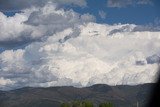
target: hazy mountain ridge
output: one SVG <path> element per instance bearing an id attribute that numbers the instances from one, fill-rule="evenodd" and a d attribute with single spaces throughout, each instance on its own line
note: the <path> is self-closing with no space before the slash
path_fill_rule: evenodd
<path id="1" fill-rule="evenodd" d="M 62 102 L 67 102 L 75 100 L 89 100 L 93 102 L 96 105 L 102 102 L 109 101 L 113 103 L 114 103 L 115 107 L 126 107 L 135 106 L 138 101 L 140 106 L 141 107 L 146 104 L 151 88 L 154 84 L 146 84 L 131 86 L 125 85 L 111 86 L 103 84 L 96 84 L 98 85 L 89 86 L 91 87 L 78 88 L 71 86 L 53 87 L 43 88 L 39 88 L 27 87 L 19 89 L 8 91 L 0 91 L 0 107 L 49 107 L 59 107 Z"/>

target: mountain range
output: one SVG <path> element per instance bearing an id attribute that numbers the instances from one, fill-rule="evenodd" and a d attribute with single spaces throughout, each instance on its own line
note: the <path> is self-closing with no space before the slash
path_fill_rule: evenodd
<path id="1" fill-rule="evenodd" d="M 150 95 L 151 90 L 154 85 L 153 83 L 148 83 L 150 84 L 143 84 L 131 86 L 127 85 L 123 85 L 111 86 L 104 84 L 97 84 L 92 86 L 80 88 L 78 88 L 71 86 L 48 87 L 47 88 L 37 87 L 26 87 L 18 89 L 7 91 L 0 91 L 0 107 L 60 107 L 60 104 L 66 102 L 78 101 L 82 101 L 87 100 L 93 102 L 94 106 L 97 107 L 99 103 L 106 102 L 111 102 L 116 107 L 137 107 L 138 104 L 140 106 L 138 107 L 142 107 L 146 105 L 148 101 L 148 99 Z"/>

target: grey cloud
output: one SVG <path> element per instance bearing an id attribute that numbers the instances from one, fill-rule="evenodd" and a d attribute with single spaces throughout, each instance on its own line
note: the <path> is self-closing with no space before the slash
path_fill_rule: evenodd
<path id="1" fill-rule="evenodd" d="M 133 25 L 135 24 L 129 25 L 127 24 L 119 28 L 111 30 L 108 35 L 110 36 L 117 33 L 122 32 L 141 32 L 146 31 L 155 32 L 160 31 L 160 26 L 158 25 L 152 25 L 154 24 L 148 25 Z"/>
<path id="2" fill-rule="evenodd" d="M 2 40 L 4 39 L 0 40 L 0 46 L 6 49 L 12 49 L 17 48 L 15 49 L 19 48 L 22 48 L 28 44 L 36 41 L 41 41 L 40 38 L 37 38 L 31 39 L 30 36 L 32 32 L 33 31 L 26 33 L 28 32 L 22 31 L 24 32 L 21 32 L 20 36 L 15 38 L 10 38 L 6 39 Z"/>
<path id="3" fill-rule="evenodd" d="M 131 25 L 127 24 L 119 28 L 111 30 L 109 33 L 109 35 L 111 35 L 121 32 L 130 32 L 134 30 L 135 26 L 136 25 Z"/>
<path id="4" fill-rule="evenodd" d="M 152 4 L 151 0 L 108 0 L 107 2 L 107 6 L 110 7 L 117 8 L 121 8 L 134 5 L 143 5 Z"/>
<path id="5" fill-rule="evenodd" d="M 144 61 L 139 60 L 141 61 L 136 61 L 136 65 L 137 65 L 141 66 L 146 64 L 146 62 Z"/>
<path id="6" fill-rule="evenodd" d="M 148 25 L 144 26 L 141 25 L 137 26 L 132 30 L 135 31 L 148 31 L 155 32 L 160 31 L 160 26 Z"/>
<path id="7" fill-rule="evenodd" d="M 155 54 L 155 55 L 150 56 L 146 58 L 148 64 L 160 63 L 160 56 L 159 56 Z"/>
<path id="8" fill-rule="evenodd" d="M 139 4 L 145 5 L 148 4 L 152 4 L 152 1 L 150 0 L 140 0 L 136 3 Z"/>
<path id="9" fill-rule="evenodd" d="M 54 4 L 50 3 L 47 3 L 44 7 L 40 8 L 36 8 L 35 10 L 29 10 L 32 12 L 29 14 L 25 13 L 18 13 L 14 16 L 10 18 L 1 13 L 1 17 L 0 21 L 2 24 L 2 26 L 0 28 L 0 36 L 1 34 L 0 42 L 0 46 L 3 47 L 8 47 L 6 48 L 14 47 L 22 45 L 36 41 L 40 41 L 44 39 L 48 36 L 51 36 L 57 32 L 63 31 L 64 29 L 68 28 L 72 28 L 77 29 L 76 25 L 77 26 L 86 23 L 95 21 L 95 17 L 89 14 L 85 14 L 81 15 L 77 13 L 72 10 L 68 10 L 58 9 L 57 8 Z M 15 24 L 16 22 L 16 26 Z"/>
<path id="10" fill-rule="evenodd" d="M 99 16 L 103 19 L 107 18 L 106 17 L 106 13 L 103 11 L 99 11 Z"/>
<path id="11" fill-rule="evenodd" d="M 118 8 L 125 7 L 132 4 L 132 0 L 108 0 L 107 2 L 107 6 L 110 7 L 117 7 Z"/>
<path id="12" fill-rule="evenodd" d="M 28 25 L 33 26 L 34 26 L 36 30 L 36 28 L 40 29 L 39 28 L 43 30 L 42 32 L 43 32 L 41 37 L 53 35 L 54 33 L 62 31 L 67 28 L 73 28 L 76 34 L 78 31 L 77 25 L 78 26 L 84 23 L 93 22 L 95 21 L 95 17 L 89 14 L 85 14 L 81 15 L 77 13 L 72 10 L 66 11 L 58 11 L 63 13 L 58 14 L 60 13 L 52 12 L 46 15 L 45 12 L 41 12 L 44 10 L 39 10 L 41 11 L 36 11 L 32 13 L 31 14 L 28 19 L 28 20 L 24 22 L 24 23 Z"/>
<path id="13" fill-rule="evenodd" d="M 44 6 L 47 2 L 51 2 L 56 3 L 59 5 L 73 5 L 71 4 L 81 6 L 86 6 L 87 4 L 85 0 L 1 0 L 0 3 L 0 10 L 3 11 L 15 11 L 24 9 L 29 8 L 33 6 L 38 7 L 36 6 L 40 7 L 39 6 L 41 7 Z"/>

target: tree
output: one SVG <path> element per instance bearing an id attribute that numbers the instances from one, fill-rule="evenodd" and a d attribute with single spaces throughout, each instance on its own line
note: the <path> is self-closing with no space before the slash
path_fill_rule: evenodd
<path id="1" fill-rule="evenodd" d="M 70 107 L 72 106 L 68 103 L 63 103 L 62 102 L 61 107 Z"/>
<path id="2" fill-rule="evenodd" d="M 83 101 L 75 101 L 67 103 L 62 103 L 60 107 L 94 107 L 93 103 L 90 101 L 85 100 Z M 99 104 L 99 107 L 113 107 L 113 104 L 109 102 L 106 102 Z"/>
<path id="3" fill-rule="evenodd" d="M 63 103 L 62 102 L 61 107 L 94 107 L 92 102 L 88 101 L 72 101 L 74 102 L 67 103 Z"/>
<path id="4" fill-rule="evenodd" d="M 102 103 L 98 106 L 101 107 L 113 107 L 113 104 L 109 102 L 104 102 L 106 103 Z"/>
<path id="5" fill-rule="evenodd" d="M 93 107 L 93 103 L 89 101 L 84 101 L 82 102 L 83 106 L 84 107 Z"/>
<path id="6" fill-rule="evenodd" d="M 73 101 L 71 105 L 73 106 L 71 107 L 83 107 L 81 102 L 79 101 L 75 101 L 74 102 Z"/>

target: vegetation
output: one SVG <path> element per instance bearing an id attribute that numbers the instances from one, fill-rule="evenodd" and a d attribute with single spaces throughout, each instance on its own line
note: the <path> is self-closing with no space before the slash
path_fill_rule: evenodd
<path id="1" fill-rule="evenodd" d="M 88 101 L 74 101 L 70 103 L 63 103 L 62 102 L 61 107 L 94 107 L 92 102 Z"/>
<path id="2" fill-rule="evenodd" d="M 61 107 L 70 107 L 72 106 L 68 103 L 63 103 L 62 102 Z"/>
<path id="3" fill-rule="evenodd" d="M 98 106 L 101 107 L 113 107 L 113 104 L 109 102 L 104 102 L 106 103 L 102 103 Z"/>
<path id="4" fill-rule="evenodd" d="M 89 101 L 75 101 L 68 103 L 69 102 L 65 103 L 63 103 L 62 102 L 61 107 L 94 107 L 93 103 Z M 113 104 L 109 102 L 107 102 L 99 104 L 99 107 L 113 107 Z"/>

